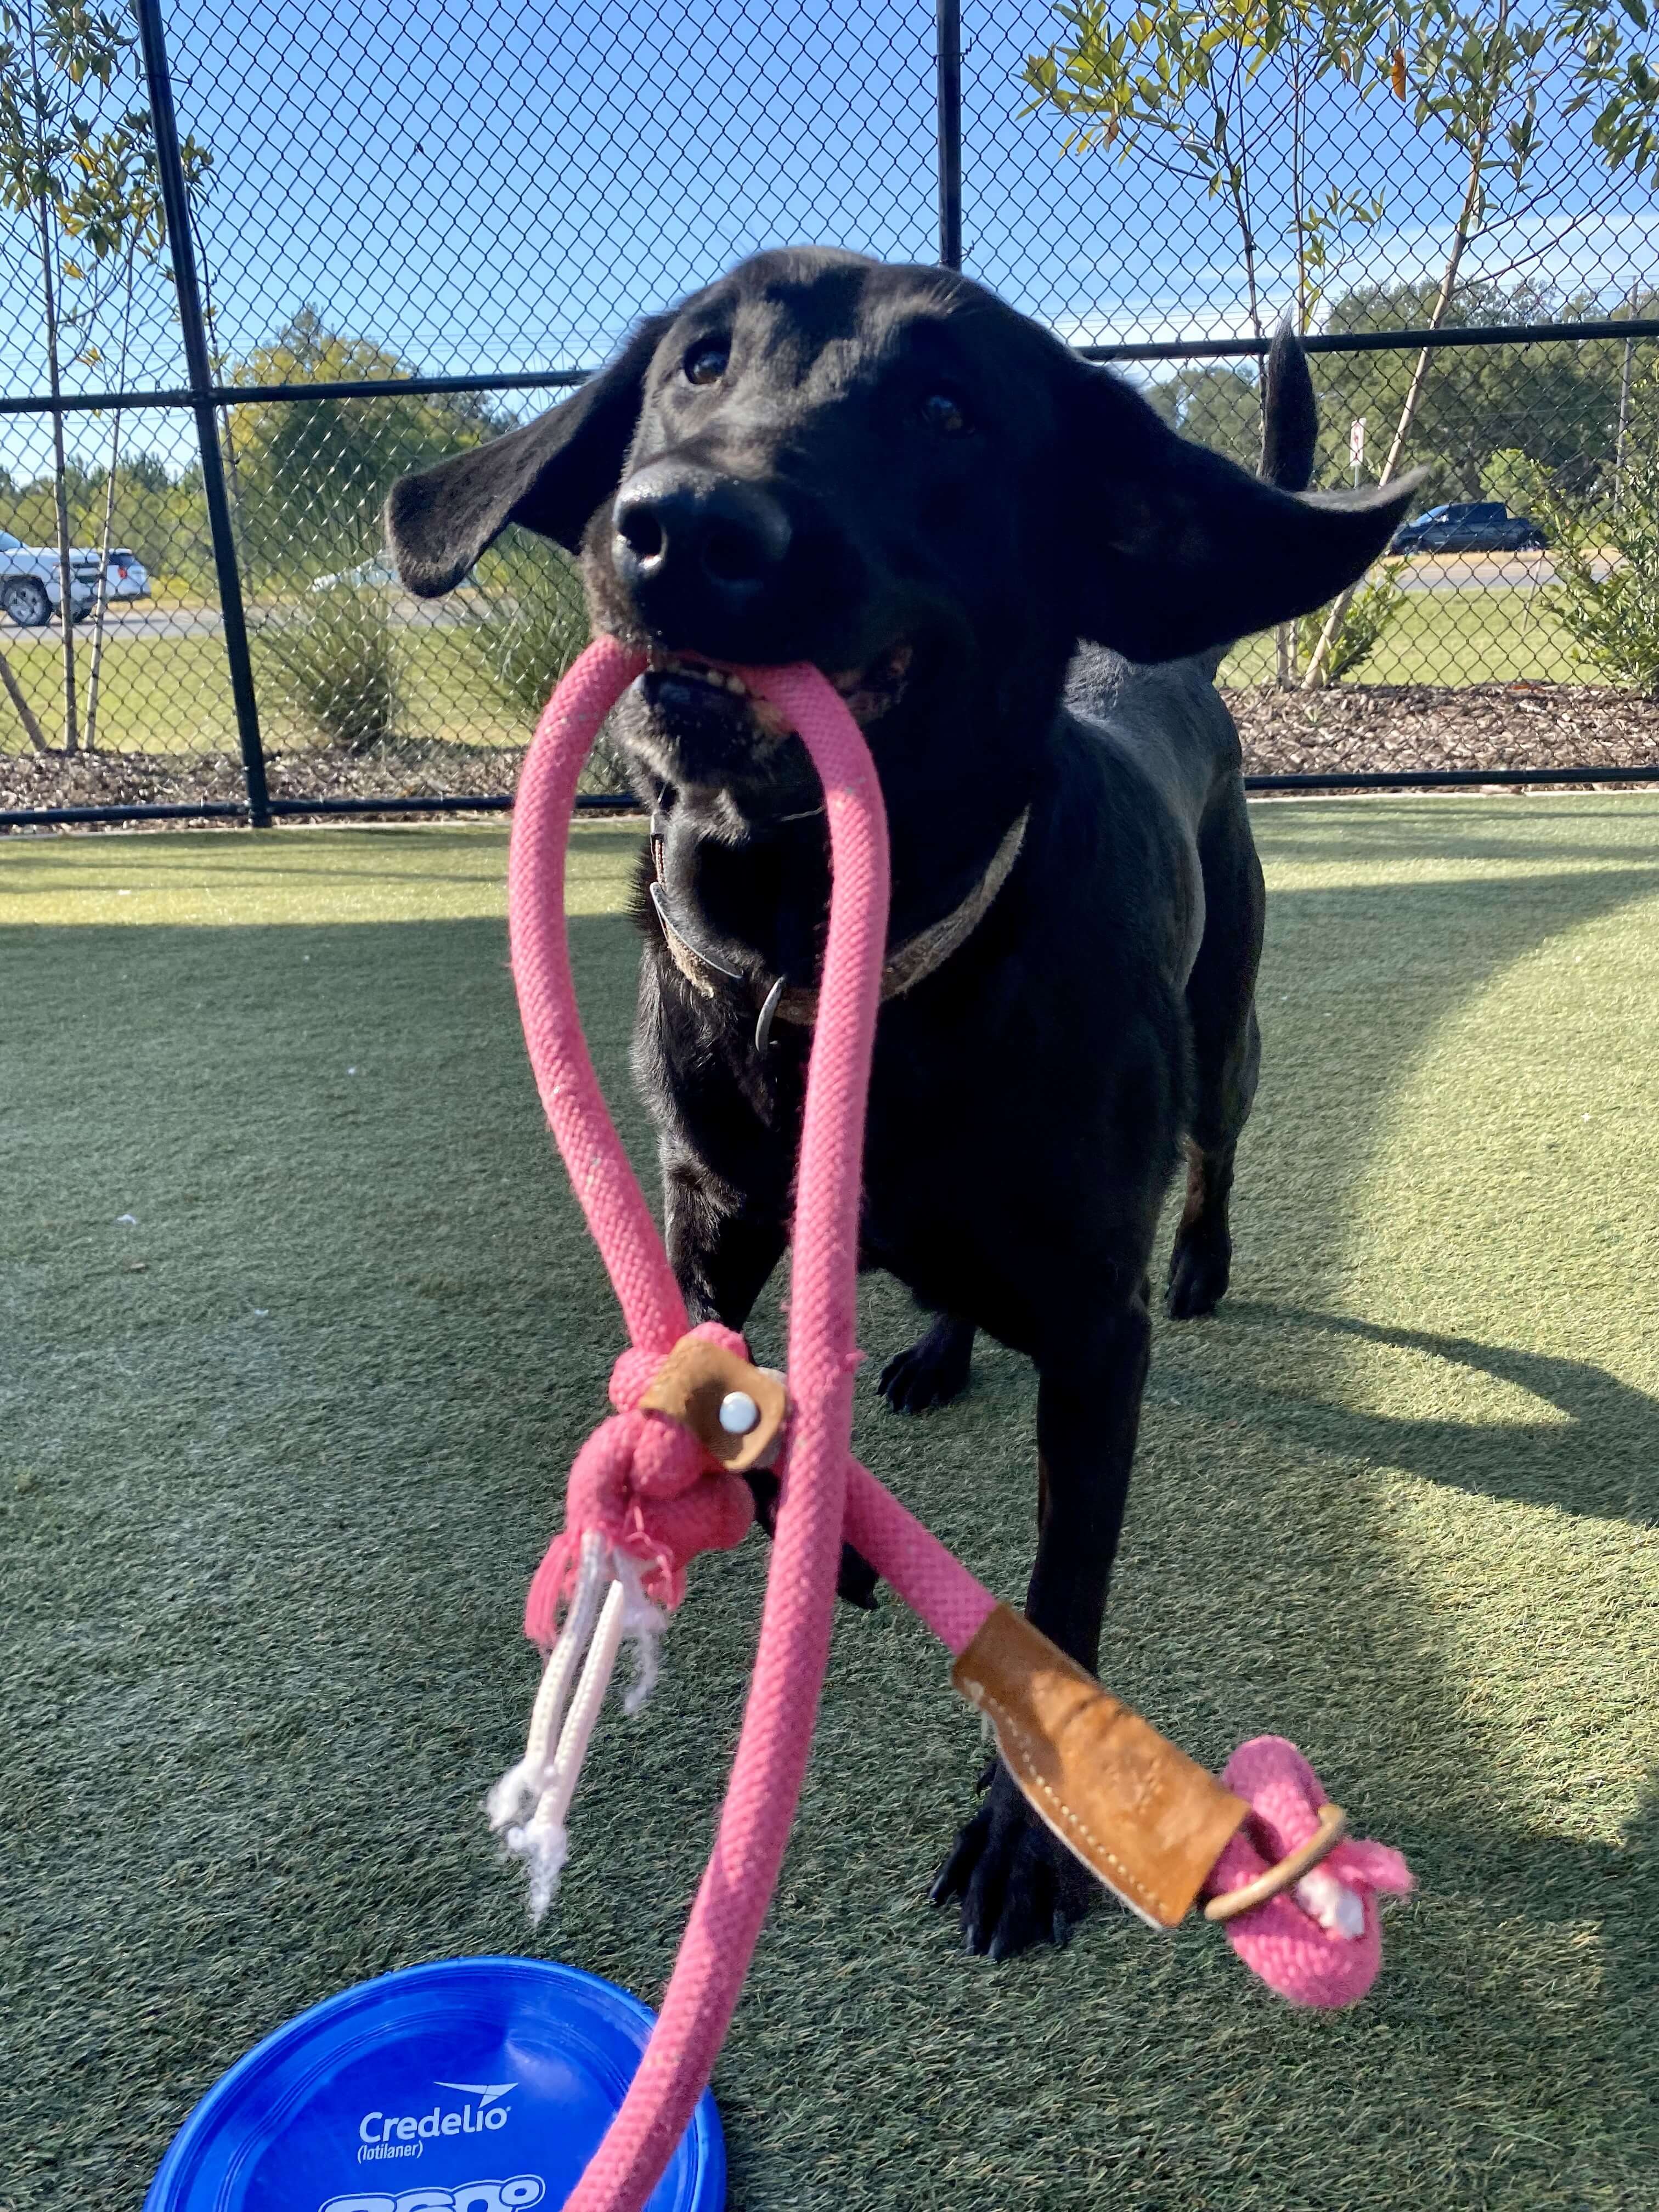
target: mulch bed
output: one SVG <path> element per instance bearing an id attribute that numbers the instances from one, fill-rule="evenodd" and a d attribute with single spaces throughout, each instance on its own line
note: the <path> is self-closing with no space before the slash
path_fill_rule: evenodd
<path id="1" fill-rule="evenodd" d="M 246 800 L 240 757 L 228 754 L 187 756 L 101 751 L 89 755 L 0 755 L 0 810 L 143 805 L 175 805 Z M 492 797 L 512 791 L 522 756 L 520 748 L 486 748 L 454 744 L 356 756 L 319 747 L 270 752 L 266 761 L 268 786 L 273 799 L 350 799 Z"/>
<path id="2" fill-rule="evenodd" d="M 1225 693 L 1243 735 L 1247 773 L 1257 775 L 1531 768 L 1584 768 L 1586 787 L 1595 787 L 1595 769 L 1659 765 L 1659 703 L 1601 686 L 1489 684 L 1463 687 L 1345 685 L 1316 696 L 1258 687 Z M 245 796 L 240 760 L 228 754 L 193 757 L 101 752 L 88 756 L 0 755 L 0 810 L 239 801 Z M 447 744 L 356 757 L 312 748 L 273 752 L 267 760 L 272 796 L 298 799 L 493 796 L 512 789 L 520 751 Z"/>
<path id="3" fill-rule="evenodd" d="M 1659 765 L 1659 703 L 1610 688 L 1561 684 L 1489 684 L 1465 687 L 1344 685 L 1317 695 L 1257 687 L 1224 694 L 1241 730 L 1247 774 L 1261 775 L 1553 768 L 1616 769 Z"/>

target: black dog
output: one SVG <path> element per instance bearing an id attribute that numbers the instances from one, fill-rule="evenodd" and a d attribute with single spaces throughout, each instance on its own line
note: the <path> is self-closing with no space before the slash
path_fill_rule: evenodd
<path id="1" fill-rule="evenodd" d="M 387 517 L 400 574 L 420 594 L 449 590 L 510 520 L 580 551 L 595 627 L 649 649 L 650 665 L 615 720 L 636 790 L 654 810 L 635 1069 L 660 1133 L 670 1254 L 692 1316 L 740 1326 L 784 1249 L 828 877 L 820 792 L 800 742 L 710 663 L 813 663 L 832 678 L 867 732 L 886 798 L 894 857 L 890 962 L 867 1115 L 864 1250 L 943 1317 L 882 1379 L 895 1405 L 919 1408 L 961 1389 L 975 1327 L 1030 1355 L 1038 1368 L 1038 1546 L 1026 1608 L 1036 1625 L 1092 1668 L 1133 1458 L 1150 1340 L 1148 1265 L 1161 1204 L 1184 1133 L 1190 1167 L 1167 1297 L 1176 1316 L 1207 1314 L 1227 1287 L 1233 1152 L 1255 1088 L 1262 884 L 1245 813 L 1237 733 L 1210 681 L 1228 641 L 1323 604 L 1386 546 L 1416 487 L 1328 499 L 1297 497 L 1179 438 L 1131 388 L 957 275 L 805 250 L 763 253 L 638 331 L 607 369 L 538 422 L 394 488 Z M 1000 1772 L 934 1890 L 960 1896 L 969 1947 L 999 1956 L 1066 1932 L 1093 1886 Z M 1292 340 L 1277 359 L 1278 475 L 1306 483 L 1313 413 L 1304 362 Z"/>

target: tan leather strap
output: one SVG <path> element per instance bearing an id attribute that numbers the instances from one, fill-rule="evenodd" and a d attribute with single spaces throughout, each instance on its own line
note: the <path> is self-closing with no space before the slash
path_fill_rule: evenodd
<path id="1" fill-rule="evenodd" d="M 775 1370 L 759 1369 L 715 1343 L 689 1334 L 679 1340 L 639 1401 L 641 1409 L 662 1413 L 691 1429 L 710 1454 L 732 1471 L 741 1474 L 767 1465 L 778 1443 L 788 1408 L 784 1380 Z M 747 1419 L 744 1407 L 727 1401 L 745 1400 L 756 1416 L 746 1427 L 735 1424 Z M 729 1425 L 722 1420 L 722 1407 L 727 1408 Z"/>
<path id="2" fill-rule="evenodd" d="M 906 940 L 884 963 L 880 997 L 884 1002 L 908 993 L 950 958 L 977 928 L 1006 883 L 1019 855 L 1030 817 L 1028 808 L 1012 823 L 982 877 L 958 906 L 939 921 Z M 667 951 L 680 972 L 702 996 L 715 996 L 720 976 L 733 979 L 733 972 L 714 961 L 688 939 L 670 915 L 665 893 L 653 899 Z M 810 1028 L 817 1020 L 819 995 L 816 988 L 784 985 L 772 1008 L 772 1018 Z M 659 887 L 662 887 L 662 838 L 653 834 L 653 865 Z"/>
<path id="3" fill-rule="evenodd" d="M 1024 1618 L 999 1605 L 955 1664 L 951 1680 L 962 1694 L 990 1718 L 1002 1759 L 1035 1811 L 1056 1836 L 1123 1902 L 1152 1924 L 1172 1927 L 1184 1918 L 1224 1845 L 1247 1815 L 1247 1805 L 1103 1687 Z"/>

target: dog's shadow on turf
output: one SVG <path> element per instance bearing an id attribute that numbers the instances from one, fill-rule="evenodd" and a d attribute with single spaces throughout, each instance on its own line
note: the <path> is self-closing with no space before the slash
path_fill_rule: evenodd
<path id="1" fill-rule="evenodd" d="M 1271 1302 L 1236 1299 L 1224 1309 L 1227 1322 L 1249 1330 L 1313 1332 L 1427 1355 L 1519 1389 L 1565 1418 L 1486 1424 L 1408 1417 L 1357 1407 L 1229 1373 L 1222 1388 L 1231 1415 L 1271 1425 L 1277 1434 L 1324 1450 L 1401 1468 L 1423 1479 L 1478 1494 L 1650 1526 L 1659 1523 L 1659 1401 L 1592 1363 Z"/>

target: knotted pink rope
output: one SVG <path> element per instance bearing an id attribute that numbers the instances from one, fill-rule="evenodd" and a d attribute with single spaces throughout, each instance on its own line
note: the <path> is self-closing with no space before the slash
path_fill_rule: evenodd
<path id="1" fill-rule="evenodd" d="M 1224 1924 L 1227 1936 L 1247 1965 L 1280 1994 L 1310 2008 L 1339 2008 L 1353 2003 L 1368 1991 L 1381 1966 L 1381 1931 L 1376 1893 L 1405 1893 L 1413 1881 L 1403 1856 L 1376 1842 L 1346 1838 L 1304 1881 Z M 1313 1833 L 1326 1795 L 1312 1768 L 1297 1748 L 1282 1737 L 1261 1736 L 1241 1745 L 1222 1772 L 1224 1784 L 1252 1805 L 1251 1815 L 1225 1846 L 1205 1885 L 1212 1897 L 1242 1887 L 1288 1856 Z M 1333 1923 L 1344 1901 L 1336 1891 L 1356 1901 L 1362 1923 L 1358 1933 L 1346 1936 Z"/>
<path id="2" fill-rule="evenodd" d="M 845 705 L 817 671 L 805 666 L 737 672 L 799 732 L 824 786 L 834 884 L 799 1151 L 787 1360 L 790 1411 L 773 1558 L 743 1728 L 715 1838 L 654 2032 L 619 2112 L 568 2204 L 571 2212 L 639 2212 L 667 2165 L 711 2074 L 774 1890 L 804 1777 L 827 1659 L 841 1543 L 849 1540 L 957 1656 L 966 1649 L 996 1604 L 992 1595 L 850 1455 L 863 1126 L 889 908 L 888 851 L 882 794 L 866 746 Z M 546 1114 L 621 1303 L 634 1346 L 617 1362 L 611 1391 L 618 1412 L 585 1445 L 572 1472 L 566 1528 L 532 1583 L 526 1626 L 538 1644 L 554 1644 L 560 1602 L 580 1606 L 586 1634 L 598 1608 L 594 1542 L 610 1544 L 627 1571 L 604 1608 L 609 1654 L 650 1597 L 677 1604 L 691 1555 L 738 1541 L 752 1513 L 746 1486 L 706 1455 L 690 1432 L 637 1402 L 686 1325 L 685 1311 L 651 1216 L 605 1107 L 577 1015 L 564 921 L 564 854 L 578 777 L 603 717 L 642 665 L 642 658 L 602 635 L 576 661 L 549 703 L 524 766 L 515 805 L 508 869 L 512 958 L 530 1056 Z M 1276 1986 L 1304 2002 L 1350 2002 L 1375 1973 L 1375 1905 L 1366 1902 L 1368 1948 L 1327 1933 L 1282 1897 L 1227 1924 L 1230 1940 Z M 1299 1841 L 1313 1824 L 1273 1795 L 1285 1765 L 1267 1755 L 1260 1778 L 1268 1840 Z M 1403 1864 L 1376 1845 L 1346 1845 L 1354 1882 L 1397 1887 Z M 1236 1888 L 1264 1864 L 1246 1827 L 1218 1863 L 1212 1887 Z M 742 1339 L 708 1324 L 701 1332 L 740 1349 Z M 578 1760 L 592 1715 L 584 1706 L 576 1729 Z M 1283 1912 L 1306 1926 L 1289 1942 Z"/>

